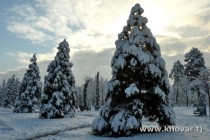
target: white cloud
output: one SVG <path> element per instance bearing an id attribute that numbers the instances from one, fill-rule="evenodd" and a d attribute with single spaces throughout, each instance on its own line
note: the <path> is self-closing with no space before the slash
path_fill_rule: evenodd
<path id="1" fill-rule="evenodd" d="M 29 63 L 30 61 L 30 59 L 33 55 L 33 53 L 20 52 L 20 51 L 18 52 L 14 52 L 16 53 L 10 52 L 6 54 L 13 57 L 15 57 L 20 63 L 24 64 L 24 65 Z M 48 53 L 36 53 L 37 58 L 37 62 L 42 62 L 48 60 L 53 60 L 54 57 L 57 51 L 57 48 L 53 48 L 53 51 Z"/>
<path id="2" fill-rule="evenodd" d="M 34 6 L 30 4 L 17 5 L 12 8 L 12 12 L 14 12 L 17 14 L 8 25 L 7 29 L 12 32 L 17 34 L 17 36 L 30 40 L 36 43 L 41 44 L 45 42 L 53 41 L 55 46 L 60 39 L 66 38 L 71 42 L 73 47 L 76 47 L 97 49 L 105 47 L 106 49 L 109 45 L 109 48 L 114 46 L 114 41 L 121 30 L 125 24 L 129 13 L 130 8 L 134 5 L 134 2 L 127 1 L 127 4 L 123 4 L 120 0 L 112 1 L 108 0 L 108 1 L 97 0 L 99 1 L 91 0 L 88 1 L 84 0 L 75 1 L 63 0 L 56 0 L 52 1 L 44 0 L 36 0 Z"/>
<path id="3" fill-rule="evenodd" d="M 35 0 L 32 4 L 28 3 L 14 6 L 11 11 L 17 14 L 8 25 L 7 29 L 12 32 L 16 33 L 16 35 L 23 38 L 42 45 L 45 43 L 50 42 L 55 46 L 64 38 L 68 39 L 71 46 L 76 49 L 84 49 L 101 50 L 104 48 L 109 48 L 114 47 L 114 42 L 117 38 L 117 34 L 121 31 L 129 15 L 130 9 L 135 3 L 140 2 L 137 0 L 132 1 L 128 0 L 123 1 L 119 0 L 114 1 L 110 0 L 102 1 L 104 0 L 80 0 L 76 1 L 72 0 Z M 199 23 L 196 16 L 201 16 L 207 10 L 203 8 L 209 3 L 208 0 L 199 1 L 197 0 L 194 1 L 186 0 L 168 1 L 162 0 L 142 0 L 141 4 L 145 11 L 144 15 L 149 19 L 148 25 L 152 30 L 153 34 L 158 35 L 170 35 L 176 36 L 177 32 L 168 30 L 167 26 L 173 26 L 175 27 L 191 25 L 198 25 Z"/>
<path id="4" fill-rule="evenodd" d="M 52 55 L 56 53 L 57 49 L 56 50 L 57 44 L 65 38 L 67 39 L 70 45 L 71 49 L 71 54 L 81 50 L 95 51 L 96 52 L 101 51 L 105 48 L 113 48 L 117 35 L 121 30 L 125 24 L 131 7 L 135 3 L 129 2 L 130 6 L 123 4 L 120 0 L 114 1 L 104 1 L 100 0 L 98 1 L 92 0 L 88 1 L 84 0 L 77 1 L 61 0 L 56 0 L 52 1 L 46 0 L 36 0 L 34 5 L 28 3 L 20 5 L 16 5 L 10 10 L 16 14 L 8 24 L 7 30 L 14 33 L 19 37 L 29 40 L 39 45 L 44 45 L 48 44 L 53 45 L 53 49 L 50 53 L 38 54 L 40 61 L 50 60 L 54 57 Z M 24 58 L 17 55 L 18 60 L 25 63 L 29 60 L 26 56 L 24 60 Z M 19 52 L 14 54 L 19 54 Z M 127 10 L 123 9 L 127 8 Z"/>
<path id="5" fill-rule="evenodd" d="M 16 52 L 14 53 L 10 52 L 6 54 L 10 56 L 16 57 L 16 58 L 20 63 L 24 64 L 28 64 L 30 59 L 32 56 L 33 55 L 28 53 L 22 52 Z"/>
<path id="6" fill-rule="evenodd" d="M 28 17 L 23 20 L 27 21 L 36 20 L 38 12 L 37 14 L 35 10 L 30 4 L 24 4 L 20 5 L 16 5 L 9 10 L 15 14 L 13 18 L 15 18 L 15 20 L 19 20 L 20 22 L 22 19 L 23 18 L 19 18 L 15 16 L 17 15 L 21 17 Z"/>
<path id="7" fill-rule="evenodd" d="M 23 24 L 15 22 L 11 23 L 10 24 L 7 28 L 7 30 L 16 34 L 17 34 L 17 36 L 22 38 L 30 40 L 34 43 L 36 43 L 40 44 L 46 41 L 51 41 L 52 39 L 52 37 L 46 35 L 45 33 L 34 28 L 29 25 L 23 23 Z"/>

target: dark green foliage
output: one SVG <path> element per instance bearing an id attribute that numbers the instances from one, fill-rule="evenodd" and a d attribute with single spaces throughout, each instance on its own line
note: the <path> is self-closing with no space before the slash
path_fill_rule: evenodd
<path id="1" fill-rule="evenodd" d="M 101 73 L 98 72 L 95 79 L 96 85 L 96 99 L 95 110 L 98 110 L 100 107 L 100 103 L 99 105 L 100 101 L 100 97 L 99 86 L 99 74 Z"/>
<path id="2" fill-rule="evenodd" d="M 87 90 L 89 83 L 93 80 L 90 78 L 86 78 L 85 81 L 83 93 L 83 100 L 84 104 L 83 107 L 84 105 L 84 110 L 86 110 L 90 111 L 91 110 L 90 101 L 89 102 L 88 97 L 87 93 L 88 95 Z"/>

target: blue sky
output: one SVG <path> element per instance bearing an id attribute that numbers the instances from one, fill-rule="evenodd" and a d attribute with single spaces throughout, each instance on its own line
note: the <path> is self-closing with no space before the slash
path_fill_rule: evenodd
<path id="1" fill-rule="evenodd" d="M 149 21 L 147 25 L 151 30 L 160 46 L 162 55 L 166 62 L 167 68 L 169 72 L 174 62 L 180 59 L 183 63 L 183 55 L 193 47 L 199 48 L 204 54 L 206 61 L 206 65 L 209 66 L 210 60 L 210 21 L 210 0 L 174 0 L 170 1 L 164 0 L 122 0 L 105 0 L 107 1 L 99 0 L 41 0 L 2 0 L 0 3 L 0 50 L 0 80 L 9 76 L 13 73 L 17 74 L 21 79 L 28 65 L 30 56 L 31 58 L 33 53 L 37 53 L 38 62 L 42 77 L 46 74 L 47 65 L 54 57 L 57 51 L 56 47 L 65 37 L 70 45 L 71 51 L 70 53 L 73 64 L 73 72 L 76 78 L 76 82 L 81 85 L 85 76 L 94 76 L 99 70 L 104 77 L 111 78 L 111 69 L 110 64 L 115 48 L 114 42 L 117 38 L 118 33 L 120 33 L 128 18 L 131 7 L 136 3 L 140 3 L 144 11 L 143 16 L 147 17 Z"/>
<path id="2" fill-rule="evenodd" d="M 11 55 L 11 54 L 16 53 L 20 51 L 23 51 L 27 53 L 31 53 L 40 52 L 42 53 L 50 51 L 50 48 L 48 47 L 40 47 L 37 44 L 33 43 L 29 40 L 24 39 L 19 37 L 15 34 L 9 31 L 8 31 L 7 27 L 14 17 L 16 15 L 11 9 L 16 6 L 21 5 L 28 2 L 28 0 L 18 0 L 14 1 L 10 0 L 2 1 L 0 3 L 0 18 L 1 16 L 0 25 L 0 38 L 1 42 L 0 49 L 1 49 L 0 54 L 0 62 L 1 66 L 0 68 L 0 72 L 6 72 L 10 70 L 14 70 L 24 66 L 16 57 L 15 55 Z"/>

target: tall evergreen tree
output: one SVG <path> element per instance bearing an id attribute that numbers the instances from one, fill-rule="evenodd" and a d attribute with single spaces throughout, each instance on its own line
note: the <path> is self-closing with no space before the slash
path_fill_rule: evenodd
<path id="1" fill-rule="evenodd" d="M 71 118 L 72 117 L 74 116 L 75 109 L 76 93 L 74 76 L 73 76 L 71 68 L 72 68 L 73 64 L 69 61 L 70 57 L 69 55 L 70 51 L 69 45 L 67 41 L 64 38 L 64 41 L 60 43 L 58 47 L 57 46 L 58 51 L 54 59 L 49 65 L 47 70 L 48 74 L 45 78 L 44 85 L 44 90 L 42 95 L 41 96 L 41 107 L 40 118 L 60 118 L 64 117 L 64 114 L 69 114 Z"/>
<path id="2" fill-rule="evenodd" d="M 132 7 L 129 18 L 126 25 L 118 36 L 118 40 L 115 41 L 116 49 L 111 63 L 112 69 L 112 78 L 109 82 L 108 92 L 105 105 L 100 108 L 100 117 L 95 119 L 92 124 L 92 129 L 95 134 L 100 135 L 106 135 L 117 136 L 134 134 L 139 132 L 139 129 L 142 125 L 142 116 L 148 117 L 151 120 L 157 120 L 161 127 L 175 124 L 175 115 L 173 110 L 169 103 L 168 97 L 170 85 L 169 87 L 168 75 L 165 66 L 165 62 L 162 58 L 160 52 L 160 48 L 150 30 L 146 25 L 147 21 L 146 17 L 141 16 L 144 10 L 140 7 L 140 3 Z"/>
<path id="3" fill-rule="evenodd" d="M 90 80 L 87 87 L 87 94 L 88 104 L 91 108 L 92 106 L 95 107 L 96 101 L 96 84 L 95 79 L 91 77 L 86 77 L 90 79 Z"/>
<path id="4" fill-rule="evenodd" d="M 200 91 L 201 91 L 200 89 L 199 82 L 196 81 L 198 81 L 200 76 L 200 72 L 204 69 L 206 69 L 205 65 L 205 61 L 203 55 L 198 48 L 192 48 L 189 52 L 184 55 L 186 64 L 184 65 L 185 67 L 185 73 L 190 81 L 191 85 L 192 92 L 195 94 L 197 94 L 197 99 L 201 98 L 200 97 L 200 93 L 201 95 Z"/>
<path id="5" fill-rule="evenodd" d="M 199 72 L 200 77 L 196 80 L 199 86 L 199 90 L 200 94 L 199 99 L 199 104 L 205 105 L 206 107 L 206 114 L 208 117 L 209 113 L 209 100 L 210 102 L 209 94 L 210 90 L 209 92 L 209 81 L 210 73 L 209 69 L 205 68 L 201 69 L 200 70 L 200 74 Z"/>
<path id="6" fill-rule="evenodd" d="M 2 106 L 2 101 L 3 101 L 2 97 L 3 97 L 2 87 L 0 85 L 0 106 Z"/>
<path id="7" fill-rule="evenodd" d="M 106 89 L 108 81 L 108 80 L 103 78 L 102 76 L 100 79 L 100 86 L 101 100 L 101 105 L 104 105 L 104 100 L 106 99 L 104 99 L 107 93 L 107 87 Z"/>
<path id="8" fill-rule="evenodd" d="M 95 110 L 98 110 L 100 106 L 100 98 L 99 85 L 99 77 L 100 73 L 98 72 L 95 78 L 96 86 L 96 93 L 95 91 L 96 95 L 96 99 Z"/>
<path id="9" fill-rule="evenodd" d="M 170 74 L 169 75 L 170 78 L 174 80 L 174 84 L 179 82 L 181 78 L 184 74 L 184 66 L 180 61 L 179 59 L 178 61 L 173 64 L 173 67 Z"/>
<path id="10" fill-rule="evenodd" d="M 4 79 L 1 86 L 0 100 L 0 106 L 3 106 L 4 102 L 4 100 L 6 97 L 6 83 L 5 79 Z"/>
<path id="11" fill-rule="evenodd" d="M 84 110 L 89 110 L 87 111 L 91 110 L 90 102 L 88 98 L 88 92 L 87 91 L 89 83 L 93 80 L 92 79 L 88 77 L 86 77 L 85 80 L 84 88 L 83 93 L 83 99 L 84 105 L 83 103 L 84 107 Z"/>
<path id="12" fill-rule="evenodd" d="M 4 94 L 3 106 L 6 107 L 14 107 L 15 100 L 18 94 L 20 86 L 20 82 L 18 78 L 17 79 L 15 75 L 11 75 L 13 76 L 9 78 L 5 87 L 4 93 L 5 95 Z"/>
<path id="13" fill-rule="evenodd" d="M 173 92 L 174 96 L 172 97 L 175 97 L 175 101 L 176 105 L 178 105 L 178 101 L 180 101 L 179 99 L 182 95 L 183 94 L 179 92 L 181 91 L 180 89 L 181 79 L 182 79 L 184 75 L 184 66 L 179 60 L 173 64 L 173 67 L 170 74 L 169 75 L 170 78 L 174 80 L 173 87 Z"/>
<path id="14" fill-rule="evenodd" d="M 39 68 L 36 61 L 37 61 L 36 54 L 34 54 L 32 58 L 30 59 L 31 65 L 30 63 L 28 68 L 29 69 L 27 69 L 21 84 L 18 96 L 17 96 L 15 104 L 14 112 L 19 113 L 30 113 L 35 112 L 36 109 L 38 109 L 41 95 L 42 89 L 42 84 L 40 80 L 41 79 L 40 75 Z"/>
<path id="15" fill-rule="evenodd" d="M 76 106 L 79 107 L 83 104 L 83 96 L 82 87 L 80 86 L 76 86 L 76 91 L 77 95 Z"/>
<path id="16" fill-rule="evenodd" d="M 205 61 L 203 57 L 203 52 L 202 54 L 198 48 L 194 48 L 194 46 L 189 52 L 184 55 L 186 64 L 184 65 L 185 67 L 185 74 L 191 78 L 192 80 L 196 77 L 199 77 L 199 73 L 202 68 L 205 68 Z"/>

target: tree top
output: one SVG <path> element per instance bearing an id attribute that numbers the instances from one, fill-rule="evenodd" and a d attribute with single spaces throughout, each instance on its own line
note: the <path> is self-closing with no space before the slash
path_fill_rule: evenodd
<path id="1" fill-rule="evenodd" d="M 59 47 L 65 47 L 63 46 L 69 47 L 69 45 L 67 41 L 66 40 L 65 38 L 63 41 L 59 43 Z"/>
<path id="2" fill-rule="evenodd" d="M 139 3 L 136 3 L 132 8 L 131 10 L 131 14 L 135 15 L 133 14 L 137 13 L 142 14 L 144 11 L 143 7 L 142 9 Z"/>

